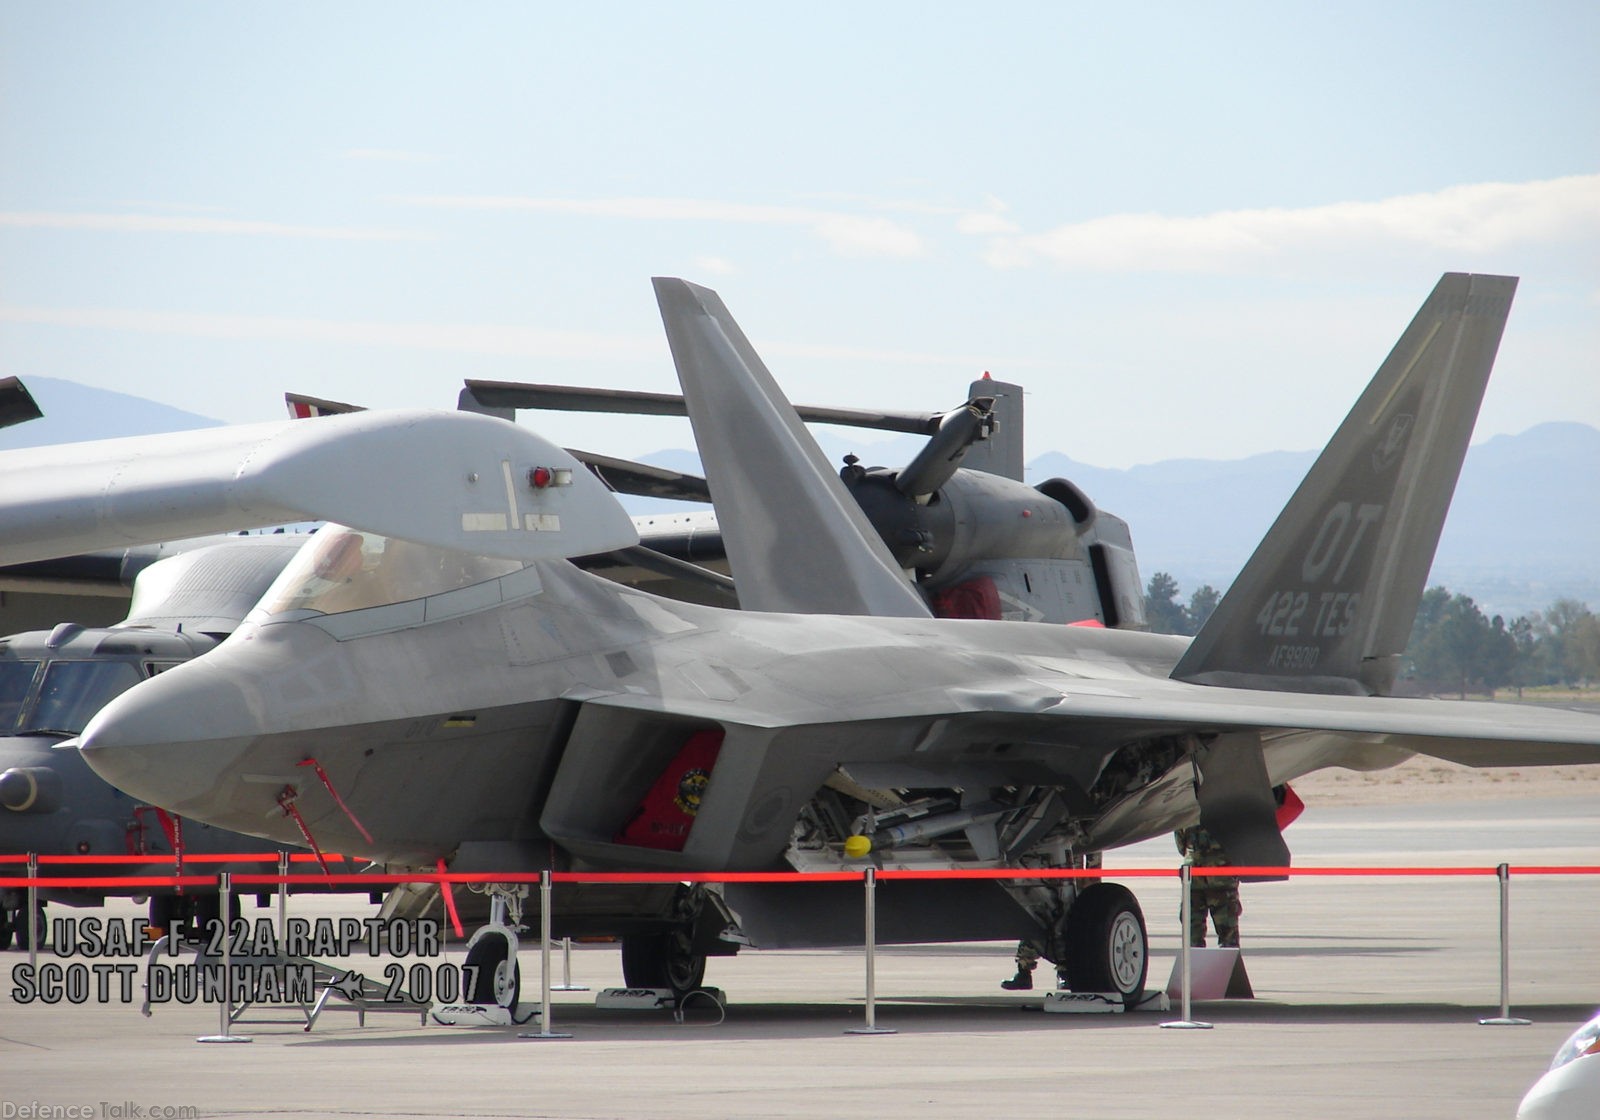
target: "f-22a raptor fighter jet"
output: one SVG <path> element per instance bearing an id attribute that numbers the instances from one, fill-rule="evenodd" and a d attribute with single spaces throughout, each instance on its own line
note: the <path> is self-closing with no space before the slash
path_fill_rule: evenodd
<path id="1" fill-rule="evenodd" d="M 1473 765 L 1600 762 L 1600 720 L 1572 712 L 1389 697 L 1514 290 L 1514 279 L 1450 273 L 1441 280 L 1197 638 L 1038 623 L 936 618 L 810 438 L 717 294 L 673 278 L 654 282 L 743 610 L 664 600 L 583 572 L 567 560 L 634 545 L 637 533 L 610 493 L 558 446 L 502 419 L 459 413 L 375 412 L 0 456 L 0 563 L 142 539 L 311 517 L 341 522 L 314 535 L 245 623 L 214 652 L 130 689 L 102 710 L 79 739 L 89 765 L 132 794 L 211 824 L 293 842 L 303 827 L 325 845 L 397 865 L 522 872 L 541 868 L 702 872 L 880 866 L 1050 868 L 1200 819 L 1240 865 L 1284 866 L 1290 858 L 1274 820 L 1273 786 L 1320 767 L 1382 768 L 1418 752 Z M 707 956 L 737 947 L 858 943 L 860 894 L 843 883 L 799 887 L 562 887 L 556 894 L 555 933 L 619 933 L 629 984 L 693 986 Z M 879 892 L 879 936 L 892 942 L 1035 937 L 1076 988 L 1137 996 L 1146 981 L 1146 930 L 1135 898 L 1120 884 L 894 881 Z M 313 757 L 328 775 L 330 795 L 303 790 L 293 822 L 279 810 Z"/>

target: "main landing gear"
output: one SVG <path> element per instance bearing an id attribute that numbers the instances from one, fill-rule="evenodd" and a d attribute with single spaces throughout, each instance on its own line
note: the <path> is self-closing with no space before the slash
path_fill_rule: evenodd
<path id="1" fill-rule="evenodd" d="M 737 921 L 719 893 L 703 885 L 681 886 L 671 906 L 671 927 L 664 931 L 628 934 L 622 938 L 622 969 L 627 990 L 670 990 L 673 1000 L 681 1001 L 688 993 L 703 990 L 708 956 L 733 956 L 748 940 L 738 928 Z"/>
<path id="2" fill-rule="evenodd" d="M 690 933 L 682 928 L 665 933 L 627 935 L 622 940 L 622 966 L 625 985 L 631 989 L 670 988 L 677 997 L 702 986 L 707 962 L 706 955 L 694 953 Z"/>
<path id="3" fill-rule="evenodd" d="M 1124 1008 L 1131 1008 L 1143 999 L 1148 965 L 1148 939 L 1142 913 L 1134 894 L 1121 884 L 1098 882 L 1079 893 L 1066 914 L 1062 938 L 1064 951 L 1061 961 L 1069 989 L 1076 992 L 1114 993 L 1122 998 Z"/>

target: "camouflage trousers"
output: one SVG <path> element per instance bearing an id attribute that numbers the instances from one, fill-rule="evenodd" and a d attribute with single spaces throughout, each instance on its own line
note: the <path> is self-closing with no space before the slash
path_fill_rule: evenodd
<path id="1" fill-rule="evenodd" d="M 1218 944 L 1223 947 L 1239 947 L 1238 919 L 1242 910 L 1237 881 L 1224 879 L 1210 880 L 1193 880 L 1190 889 L 1190 922 L 1189 937 L 1191 947 L 1206 947 L 1206 924 L 1208 912 L 1216 932 Z"/>

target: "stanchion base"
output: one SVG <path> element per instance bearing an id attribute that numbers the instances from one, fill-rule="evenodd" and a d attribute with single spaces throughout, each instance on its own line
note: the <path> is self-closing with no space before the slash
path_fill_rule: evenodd
<path id="1" fill-rule="evenodd" d="M 553 992 L 585 992 L 591 990 L 587 985 L 574 985 L 560 984 L 558 985 L 552 985 L 550 990 Z"/>
<path id="2" fill-rule="evenodd" d="M 843 1033 L 849 1035 L 890 1035 L 898 1033 L 897 1030 L 873 1027 L 859 1027 L 847 1029 Z"/>
<path id="3" fill-rule="evenodd" d="M 1497 1017 L 1477 1020 L 1479 1025 L 1490 1026 L 1514 1026 L 1531 1025 L 1532 1021 L 1527 1019 L 1514 1017 Z"/>
<path id="4" fill-rule="evenodd" d="M 1163 1029 L 1208 1030 L 1213 1028 L 1213 1024 L 1206 1022 L 1186 1020 L 1162 1022 L 1158 1026 Z"/>
<path id="5" fill-rule="evenodd" d="M 573 1034 L 562 1032 L 540 1032 L 538 1033 L 518 1033 L 516 1037 L 520 1039 L 543 1040 L 568 1039 L 572 1038 Z"/>
<path id="6" fill-rule="evenodd" d="M 200 1043 L 252 1043 L 254 1038 L 246 1036 L 216 1035 L 214 1036 L 202 1036 L 195 1040 Z"/>

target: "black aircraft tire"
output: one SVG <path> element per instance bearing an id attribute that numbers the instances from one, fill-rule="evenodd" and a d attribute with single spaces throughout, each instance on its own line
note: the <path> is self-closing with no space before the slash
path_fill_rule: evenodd
<path id="1" fill-rule="evenodd" d="M 464 967 L 477 967 L 471 990 L 465 993 L 467 1003 L 490 1006 L 499 1006 L 496 989 L 496 974 L 505 964 L 509 955 L 509 942 L 503 936 L 485 936 L 471 947 L 467 954 Z M 514 1014 L 519 1003 L 521 982 L 519 962 L 512 962 L 510 1003 L 505 1006 Z"/>
<path id="2" fill-rule="evenodd" d="M 680 994 L 699 988 L 703 983 L 707 957 L 693 952 L 687 932 L 674 931 L 669 933 L 629 935 L 622 940 L 622 960 L 625 985 L 630 988 L 668 989 Z"/>
<path id="3" fill-rule="evenodd" d="M 1066 927 L 1066 970 L 1069 989 L 1081 992 L 1118 992 L 1127 1007 L 1143 998 L 1148 964 L 1148 940 L 1141 911 L 1132 891 L 1117 883 L 1098 883 L 1083 891 L 1068 912 Z"/>
<path id="4" fill-rule="evenodd" d="M 168 894 L 153 894 L 148 901 L 148 920 L 150 925 L 160 930 L 163 935 L 177 925 L 176 939 L 182 940 L 185 934 L 180 901 L 177 896 Z"/>
<path id="5" fill-rule="evenodd" d="M 665 988 L 670 986 L 666 967 L 665 934 L 633 934 L 622 937 L 621 954 L 625 987 L 638 989 L 653 988 Z"/>
<path id="6" fill-rule="evenodd" d="M 706 958 L 703 954 L 694 954 L 689 933 L 685 931 L 675 931 L 665 935 L 663 949 L 663 967 L 669 986 L 679 996 L 701 987 L 704 981 Z"/>

